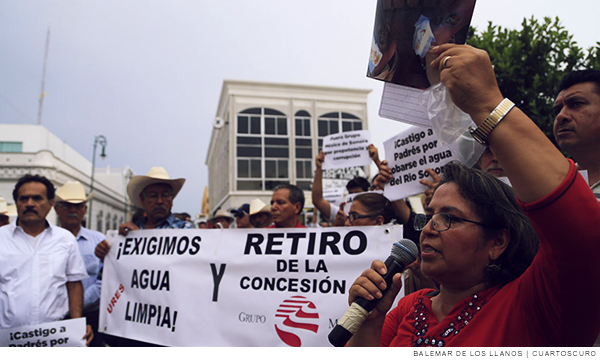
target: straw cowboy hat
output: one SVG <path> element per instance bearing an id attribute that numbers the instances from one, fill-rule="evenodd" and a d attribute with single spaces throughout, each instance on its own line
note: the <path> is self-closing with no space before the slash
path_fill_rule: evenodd
<path id="1" fill-rule="evenodd" d="M 146 176 L 139 175 L 132 178 L 127 186 L 127 193 L 132 204 L 140 208 L 143 208 L 140 195 L 145 188 L 150 185 L 160 183 L 164 183 L 169 184 L 172 188 L 174 199 L 185 183 L 185 178 L 171 179 L 166 170 L 162 167 L 152 167 L 149 171 Z"/>
<path id="2" fill-rule="evenodd" d="M 7 204 L 7 200 L 4 197 L 0 196 L 0 214 L 2 214 L 8 216 L 17 216 L 16 206 L 13 204 Z"/>
<path id="3" fill-rule="evenodd" d="M 0 214 L 2 214 L 7 215 L 8 211 L 7 202 L 5 198 L 1 196 L 0 197 Z"/>
<path id="4" fill-rule="evenodd" d="M 8 204 L 7 207 L 8 211 L 5 215 L 14 217 L 18 215 L 17 211 L 16 206 L 15 204 Z"/>
<path id="5" fill-rule="evenodd" d="M 250 203 L 250 210 L 249 215 L 254 215 L 260 213 L 265 212 L 270 214 L 271 210 L 271 206 L 266 204 L 259 199 L 258 198 L 253 200 Z"/>
<path id="6" fill-rule="evenodd" d="M 228 212 L 224 210 L 220 209 L 219 209 L 210 217 L 210 221 L 211 221 L 217 218 L 227 218 L 231 221 L 235 220 L 234 219 L 234 217 Z"/>
<path id="7" fill-rule="evenodd" d="M 62 201 L 71 203 L 76 204 L 87 202 L 93 197 L 93 191 L 86 197 L 85 191 L 81 183 L 77 181 L 68 181 L 57 190 L 55 196 L 58 201 Z"/>

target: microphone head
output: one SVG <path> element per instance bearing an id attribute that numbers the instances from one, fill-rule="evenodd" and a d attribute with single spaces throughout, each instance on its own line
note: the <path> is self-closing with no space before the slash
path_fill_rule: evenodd
<path id="1" fill-rule="evenodd" d="M 415 261 L 416 261 L 418 253 L 418 249 L 416 245 L 412 240 L 406 239 L 401 239 L 393 244 L 392 249 L 391 255 L 403 264 L 407 265 Z"/>

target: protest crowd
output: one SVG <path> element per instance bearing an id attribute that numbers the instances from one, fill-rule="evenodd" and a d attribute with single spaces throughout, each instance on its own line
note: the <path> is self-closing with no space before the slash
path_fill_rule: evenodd
<path id="1" fill-rule="evenodd" d="M 351 203 L 332 204 L 323 197 L 323 165 L 330 159 L 323 150 L 316 156 L 311 195 L 314 212 L 309 224 L 300 221 L 305 205 L 305 192 L 293 184 L 280 184 L 273 191 L 270 203 L 255 199 L 232 210 L 215 209 L 206 222 L 198 223 L 196 229 L 232 231 L 252 229 L 271 230 L 341 227 L 377 227 L 393 224 L 402 225 L 403 235 L 418 247 L 417 258 L 387 284 L 384 279 L 387 269 L 382 260 L 374 259 L 369 269 L 355 269 L 358 276 L 348 288 L 348 305 L 360 298 L 378 301 L 345 346 L 593 346 L 600 333 L 600 261 L 600 233 L 596 228 L 600 221 L 600 71 L 585 70 L 568 73 L 561 81 L 554 100 L 554 135 L 558 149 L 524 112 L 500 93 L 488 53 L 466 45 L 445 44 L 432 47 L 427 54 L 428 73 L 436 72 L 457 107 L 469 115 L 475 124 L 471 135 L 486 148 L 472 168 L 456 161 L 447 162 L 440 173 L 427 167 L 427 177 L 420 180 L 424 213 L 417 213 L 406 199 L 389 199 L 386 195 L 395 174 L 389 154 L 382 160 L 378 149 L 371 144 L 365 150 L 379 171 L 371 180 L 358 177 L 347 182 L 346 193 L 353 196 Z M 27 174 L 18 181 L 12 194 L 17 216 L 11 224 L 8 220 L 7 193 L 0 201 L 0 330 L 85 317 L 87 331 L 81 336 L 87 346 L 156 346 L 161 345 L 106 334 L 99 327 L 99 311 L 105 258 L 112 250 L 105 234 L 85 228 L 84 216 L 93 193 L 87 194 L 79 182 L 68 182 L 58 189 L 44 176 Z M 194 229 L 189 213 L 172 213 L 173 204 L 186 179 L 170 178 L 167 164 L 151 168 L 146 175 L 133 176 L 127 186 L 128 198 L 139 212 L 117 229 L 124 238 L 132 231 L 167 229 Z M 54 207 L 61 226 L 50 224 L 45 218 Z M 192 239 L 188 252 L 194 251 Z M 579 172 L 586 170 L 587 180 Z"/>

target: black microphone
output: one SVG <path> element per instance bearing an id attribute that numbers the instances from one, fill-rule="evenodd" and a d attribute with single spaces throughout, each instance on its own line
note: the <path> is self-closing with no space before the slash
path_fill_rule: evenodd
<path id="1" fill-rule="evenodd" d="M 338 322 L 334 329 L 329 333 L 328 338 L 331 344 L 337 347 L 345 346 L 346 344 L 363 323 L 370 312 L 378 304 L 379 299 L 367 300 L 361 297 L 357 297 L 350 307 Z M 405 238 L 394 243 L 390 255 L 385 262 L 387 272 L 383 277 L 387 285 L 386 290 L 382 291 L 384 295 L 391 286 L 393 276 L 404 271 L 405 267 L 414 262 L 417 258 L 418 250 L 416 244 L 412 241 Z"/>

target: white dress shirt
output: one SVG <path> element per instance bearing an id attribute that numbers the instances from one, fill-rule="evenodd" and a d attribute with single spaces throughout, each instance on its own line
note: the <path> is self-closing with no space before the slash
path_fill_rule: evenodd
<path id="1" fill-rule="evenodd" d="M 61 320 L 69 313 L 69 307 L 66 283 L 87 279 L 87 273 L 74 236 L 67 230 L 48 224 L 45 230 L 32 241 L 33 237 L 25 233 L 21 227 L 16 225 L 16 220 L 12 223 L 0 228 L 0 328 L 10 328 L 27 325 L 31 325 Z"/>

